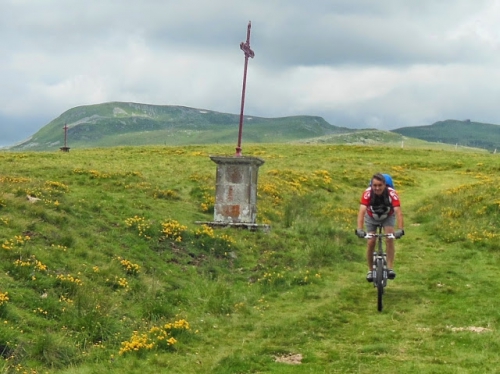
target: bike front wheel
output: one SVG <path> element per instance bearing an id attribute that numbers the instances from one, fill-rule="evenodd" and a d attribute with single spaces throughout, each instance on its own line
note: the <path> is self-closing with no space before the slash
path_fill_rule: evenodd
<path id="1" fill-rule="evenodd" d="M 379 312 L 381 312 L 383 308 L 383 304 L 384 282 L 384 267 L 383 260 L 381 259 L 377 259 L 376 268 L 376 273 L 377 295 L 377 308 Z"/>

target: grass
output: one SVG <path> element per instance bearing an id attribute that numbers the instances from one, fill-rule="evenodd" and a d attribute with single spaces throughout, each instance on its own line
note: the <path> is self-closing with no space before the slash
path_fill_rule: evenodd
<path id="1" fill-rule="evenodd" d="M 494 372 L 499 364 L 498 312 L 494 297 L 500 287 L 496 274 L 500 262 L 497 227 L 499 215 L 497 154 L 374 146 L 293 145 L 246 145 L 243 153 L 260 157 L 266 161 L 259 171 L 258 222 L 272 224 L 270 233 L 222 229 L 217 231 L 193 223 L 212 219 L 215 167 L 207 155 L 233 153 L 230 145 L 173 147 L 131 147 L 77 150 L 66 153 L 0 153 L 0 245 L 0 372 L 66 373 L 285 373 L 366 373 L 374 371 L 393 373 L 473 373 Z M 397 244 L 396 270 L 399 277 L 388 286 L 382 314 L 376 311 L 376 292 L 365 280 L 364 242 L 353 235 L 361 191 L 366 188 L 370 175 L 377 171 L 390 172 L 402 199 L 407 233 Z M 275 357 L 302 355 L 299 366 L 274 361 Z M 27 201 L 26 194 L 39 198 L 34 204 Z"/>

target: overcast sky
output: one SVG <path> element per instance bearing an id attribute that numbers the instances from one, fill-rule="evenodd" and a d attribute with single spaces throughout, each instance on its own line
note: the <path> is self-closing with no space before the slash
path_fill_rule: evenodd
<path id="1" fill-rule="evenodd" d="M 249 60 L 245 114 L 266 117 L 301 115 L 319 115 L 333 125 L 355 128 L 371 127 L 386 129 L 429 124 L 446 119 L 468 119 L 481 122 L 500 124 L 500 0 L 208 0 L 0 0 L 0 145 L 8 145 L 27 138 L 65 111 L 77 106 L 117 101 L 164 105 L 179 105 L 238 114 L 240 109 L 244 56 L 238 45 L 245 40 L 248 21 L 252 20 L 251 45 L 256 57 Z"/>

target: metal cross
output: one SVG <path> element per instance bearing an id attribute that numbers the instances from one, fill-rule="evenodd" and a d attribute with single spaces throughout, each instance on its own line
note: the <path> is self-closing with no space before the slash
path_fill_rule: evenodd
<path id="1" fill-rule="evenodd" d="M 65 126 L 63 128 L 65 132 L 64 143 L 64 147 L 67 148 L 67 133 L 68 127 L 66 123 Z"/>
<path id="2" fill-rule="evenodd" d="M 248 57 L 253 58 L 255 54 L 253 50 L 250 47 L 250 39 L 251 25 L 251 21 L 249 21 L 247 29 L 247 37 L 246 42 L 240 43 L 240 49 L 244 52 L 245 56 L 244 72 L 243 79 L 243 84 L 241 102 L 241 107 L 239 125 L 238 141 L 236 149 L 236 156 L 241 156 L 241 145 L 243 122 L 243 117 L 245 96 L 246 84 L 247 69 L 248 63 Z"/>
<path id="3" fill-rule="evenodd" d="M 69 148 L 70 149 L 67 145 L 67 132 L 69 128 L 66 123 L 65 126 L 63 128 L 65 132 L 64 139 L 64 146 L 59 148 L 61 149 L 60 150 L 64 152 L 69 152 Z"/>

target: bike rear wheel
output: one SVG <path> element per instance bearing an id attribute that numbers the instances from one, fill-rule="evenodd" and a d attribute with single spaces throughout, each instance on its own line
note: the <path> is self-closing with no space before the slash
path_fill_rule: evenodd
<path id="1" fill-rule="evenodd" d="M 382 258 L 378 258 L 376 264 L 376 274 L 377 298 L 377 308 L 379 312 L 381 312 L 383 308 L 383 304 L 384 282 L 384 266 Z"/>

